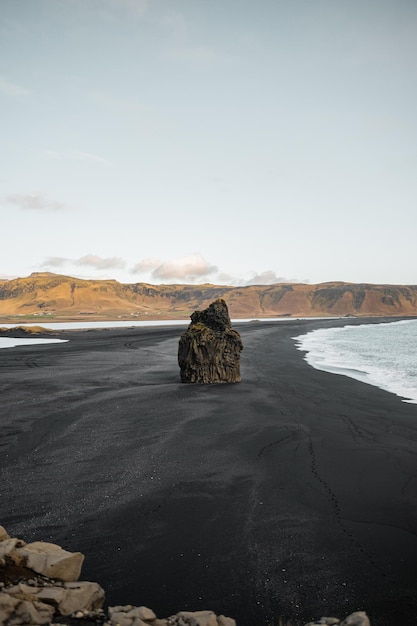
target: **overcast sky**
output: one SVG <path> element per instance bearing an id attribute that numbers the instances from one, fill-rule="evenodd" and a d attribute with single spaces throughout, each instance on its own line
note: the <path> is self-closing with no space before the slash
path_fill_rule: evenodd
<path id="1" fill-rule="evenodd" d="M 123 282 L 268 283 L 295 280 L 315 283 L 333 280 L 417 284 L 417 1 L 405 0 L 0 0 L 0 203 L 1 221 L 0 276 L 8 278 L 45 270 L 79 277 L 114 278 Z"/>

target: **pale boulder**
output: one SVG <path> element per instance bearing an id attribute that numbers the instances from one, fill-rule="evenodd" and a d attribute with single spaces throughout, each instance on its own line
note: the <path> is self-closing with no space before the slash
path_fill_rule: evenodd
<path id="1" fill-rule="evenodd" d="M 236 622 L 234 619 L 227 617 L 223 616 L 225 615 L 221 615 L 217 617 L 217 620 L 218 626 L 236 626 Z"/>
<path id="2" fill-rule="evenodd" d="M 84 582 L 73 582 L 65 583 L 64 586 L 65 595 L 63 601 L 58 605 L 58 609 L 61 615 L 68 615 L 79 610 L 84 611 L 94 611 L 101 608 L 103 606 L 105 598 L 105 592 L 99 584 L 94 582 L 82 581 Z M 42 592 L 39 596 L 42 597 Z"/>
<path id="3" fill-rule="evenodd" d="M 53 617 L 54 611 L 53 607 L 36 601 L 24 600 L 14 597 L 6 593 L 0 592 L 0 624 L 6 624 L 9 626 L 14 626 L 41 625 L 50 624 Z"/>
<path id="4" fill-rule="evenodd" d="M 362 611 L 358 611 L 353 613 L 346 618 L 341 624 L 341 626 L 370 626 L 370 622 L 368 617 L 366 613 Z"/>
<path id="5" fill-rule="evenodd" d="M 149 622 L 153 622 L 157 619 L 155 613 L 150 609 L 144 606 L 136 607 L 132 605 L 121 606 L 109 607 L 110 622 L 112 626 L 148 626 Z"/>
<path id="6" fill-rule="evenodd" d="M 202 611 L 190 612 L 182 611 L 177 614 L 178 622 L 177 621 L 178 626 L 218 626 L 217 618 L 214 612 L 210 611 Z"/>
<path id="7" fill-rule="evenodd" d="M 14 610 L 19 603 L 18 599 L 12 597 L 6 593 L 0 592 L 0 624 L 5 624 L 11 615 L 13 614 Z"/>
<path id="8" fill-rule="evenodd" d="M 80 575 L 82 566 L 84 559 L 84 555 L 78 552 L 72 553 L 65 550 L 55 544 L 44 542 L 34 542 L 17 549 L 16 553 L 24 559 L 26 567 L 38 573 L 50 578 L 71 582 L 77 581 Z"/>
<path id="9" fill-rule="evenodd" d="M 152 610 L 147 607 L 143 606 L 139 606 L 139 607 L 134 608 L 132 613 L 138 618 L 144 621 L 151 621 L 157 618 L 155 614 Z"/>
<path id="10" fill-rule="evenodd" d="M 94 611 L 102 607 L 104 600 L 104 591 L 97 583 L 89 582 L 73 582 L 55 586 L 51 585 L 43 586 L 30 585 L 25 583 L 20 583 L 7 589 L 6 593 L 16 599 L 31 602 L 41 602 L 53 607 L 58 614 L 63 615 L 69 615 L 77 611 Z"/>
<path id="11" fill-rule="evenodd" d="M 4 527 L 0 525 L 0 541 L 4 541 L 8 539 L 10 539 L 10 537 L 7 532 L 5 528 Z"/>
<path id="12" fill-rule="evenodd" d="M 22 582 L 6 588 L 5 587 L 4 592 L 8 594 L 12 597 L 19 600 L 37 601 L 37 594 L 40 589 L 40 587 L 30 585 L 26 583 Z"/>
<path id="13" fill-rule="evenodd" d="M 8 538 L 1 541 L 0 542 L 0 558 L 4 558 L 4 556 L 8 555 L 14 551 L 16 547 L 19 542 L 18 539 L 14 538 Z"/>

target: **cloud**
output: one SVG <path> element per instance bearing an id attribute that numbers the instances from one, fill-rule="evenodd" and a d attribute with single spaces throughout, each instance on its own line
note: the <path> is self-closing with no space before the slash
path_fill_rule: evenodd
<path id="1" fill-rule="evenodd" d="M 196 253 L 195 254 L 163 263 L 151 273 L 155 279 L 165 280 L 170 279 L 190 280 L 192 281 L 202 277 L 213 273 L 217 271 L 217 267 L 210 265 L 200 254 Z"/>
<path id="2" fill-rule="evenodd" d="M 10 204 L 14 204 L 23 210 L 48 211 L 57 211 L 66 210 L 71 207 L 65 203 L 46 199 L 43 194 L 38 193 L 36 194 L 10 194 L 5 197 L 5 201 Z"/>
<path id="3" fill-rule="evenodd" d="M 129 271 L 134 274 L 141 274 L 145 273 L 152 272 L 158 268 L 162 264 L 161 260 L 153 258 L 146 258 L 136 264 L 133 268 Z"/>
<path id="4" fill-rule="evenodd" d="M 97 270 L 118 269 L 124 269 L 127 263 L 120 257 L 111 257 L 103 258 L 96 255 L 89 254 L 77 259 L 55 256 L 46 258 L 42 264 L 42 268 L 59 268 L 65 265 L 82 266 L 86 266 Z"/>
<path id="5" fill-rule="evenodd" d="M 295 278 L 288 278 L 280 276 L 277 276 L 275 272 L 271 270 L 267 270 L 263 272 L 255 275 L 251 278 L 245 282 L 245 285 L 268 285 L 282 283 L 307 283 L 310 281 L 307 279 L 302 280 Z"/>
<path id="6" fill-rule="evenodd" d="M 217 272 L 217 267 L 210 264 L 198 253 L 195 253 L 191 255 L 169 261 L 162 262 L 156 259 L 145 259 L 136 264 L 132 269 L 132 273 L 142 273 L 151 272 L 152 278 L 158 280 L 184 280 L 193 281 Z"/>
<path id="7" fill-rule="evenodd" d="M 49 257 L 42 263 L 42 267 L 56 267 L 54 268 L 61 267 L 67 264 L 67 263 L 71 263 L 71 260 L 66 258 L 60 257 Z"/>
<path id="8" fill-rule="evenodd" d="M 220 273 L 216 275 L 216 282 L 218 282 L 221 284 L 231 285 L 233 286 L 238 284 L 240 285 L 242 281 L 241 280 L 241 279 L 231 274 L 223 272 Z"/>
<path id="9" fill-rule="evenodd" d="M 94 154 L 86 152 L 80 151 L 65 151 L 61 152 L 52 150 L 42 150 L 41 153 L 45 156 L 53 159 L 60 160 L 71 160 L 76 161 L 98 163 L 104 165 L 109 165 L 111 164 L 108 160 Z"/>
<path id="10" fill-rule="evenodd" d="M 79 266 L 87 266 L 92 267 L 96 269 L 123 269 L 126 265 L 125 261 L 119 257 L 115 257 L 103 258 L 96 255 L 89 254 L 75 261 L 75 264 Z"/>
<path id="11" fill-rule="evenodd" d="M 0 92 L 10 96 L 26 96 L 32 93 L 28 89 L 24 87 L 0 77 Z"/>

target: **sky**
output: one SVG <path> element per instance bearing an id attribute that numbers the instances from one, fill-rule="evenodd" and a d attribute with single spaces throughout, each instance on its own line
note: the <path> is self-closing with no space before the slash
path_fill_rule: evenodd
<path id="1" fill-rule="evenodd" d="M 417 284 L 417 1 L 411 0 L 0 0 L 0 277 L 8 279 L 46 271 L 85 278 L 112 278 L 125 283 L 207 283 L 236 285 L 333 281 Z"/>

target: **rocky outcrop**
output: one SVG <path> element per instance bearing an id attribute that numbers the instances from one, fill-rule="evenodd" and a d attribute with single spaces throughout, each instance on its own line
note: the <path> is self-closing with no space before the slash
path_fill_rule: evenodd
<path id="1" fill-rule="evenodd" d="M 10 537 L 4 528 L 0 525 L 0 626 L 31 626 L 52 625 L 56 619 L 61 625 L 79 623 L 83 626 L 90 624 L 99 624 L 105 626 L 236 626 L 235 621 L 222 615 L 218 616 L 211 611 L 180 612 L 173 616 L 159 620 L 152 610 L 144 606 L 131 605 L 110 607 L 106 613 L 102 608 L 106 596 L 98 583 L 78 581 L 84 557 L 81 553 L 70 553 L 55 544 L 44 542 L 26 543 L 20 539 Z"/>
<path id="2" fill-rule="evenodd" d="M 217 299 L 206 309 L 202 311 L 195 311 L 191 316 L 191 323 L 186 332 L 182 334 L 179 341 L 178 356 L 178 361 L 180 368 L 181 381 L 185 383 L 235 383 L 241 381 L 240 370 L 240 353 L 243 347 L 239 333 L 231 327 L 231 323 L 226 302 L 222 299 Z"/>
<path id="3" fill-rule="evenodd" d="M 78 582 L 84 557 L 81 553 L 71 553 L 52 543 L 40 542 L 27 543 L 20 539 L 10 537 L 4 528 L 0 526 L 0 623 L 8 626 L 34 624 L 49 624 L 54 616 L 66 616 L 78 611 L 87 612 L 94 612 L 102 608 L 105 595 L 103 589 L 96 582 Z"/>
<path id="4" fill-rule="evenodd" d="M 35 542 L 27 545 L 23 540 L 10 537 L 4 528 L 0 525 L 0 626 L 54 626 L 54 620 L 58 620 L 60 626 L 79 624 L 83 626 L 95 625 L 108 626 L 236 626 L 235 620 L 208 610 L 202 610 L 194 612 L 182 611 L 167 618 L 159 619 L 149 607 L 128 605 L 109 607 L 106 613 L 102 608 L 104 601 L 104 590 L 95 582 L 78 582 L 78 576 L 84 556 L 80 553 L 69 553 L 56 545 L 44 542 Z M 343 620 L 333 617 L 323 617 L 304 626 L 370 626 L 370 622 L 365 612 L 360 611 L 353 613 Z M 55 567 L 53 579 L 43 573 L 50 571 L 50 567 Z M 30 569 L 34 564 L 37 569 Z"/>
<path id="5" fill-rule="evenodd" d="M 175 615 L 165 619 L 158 619 L 152 610 L 145 607 L 126 606 L 114 607 L 109 608 L 110 626 L 208 626 L 236 626 L 235 620 L 222 615 L 218 616 L 211 611 L 180 612 Z"/>
<path id="6" fill-rule="evenodd" d="M 81 553 L 70 553 L 64 550 L 59 546 L 45 542 L 34 542 L 20 547 L 16 547 L 8 557 L 18 559 L 23 566 L 47 577 L 69 582 L 77 581 L 80 575 L 84 557 Z"/>
<path id="7" fill-rule="evenodd" d="M 340 619 L 333 617 L 322 617 L 317 621 L 308 623 L 304 626 L 366 626 L 370 626 L 370 622 L 368 617 L 366 613 L 362 611 L 358 611 L 353 613 L 347 617 L 342 621 Z"/>

